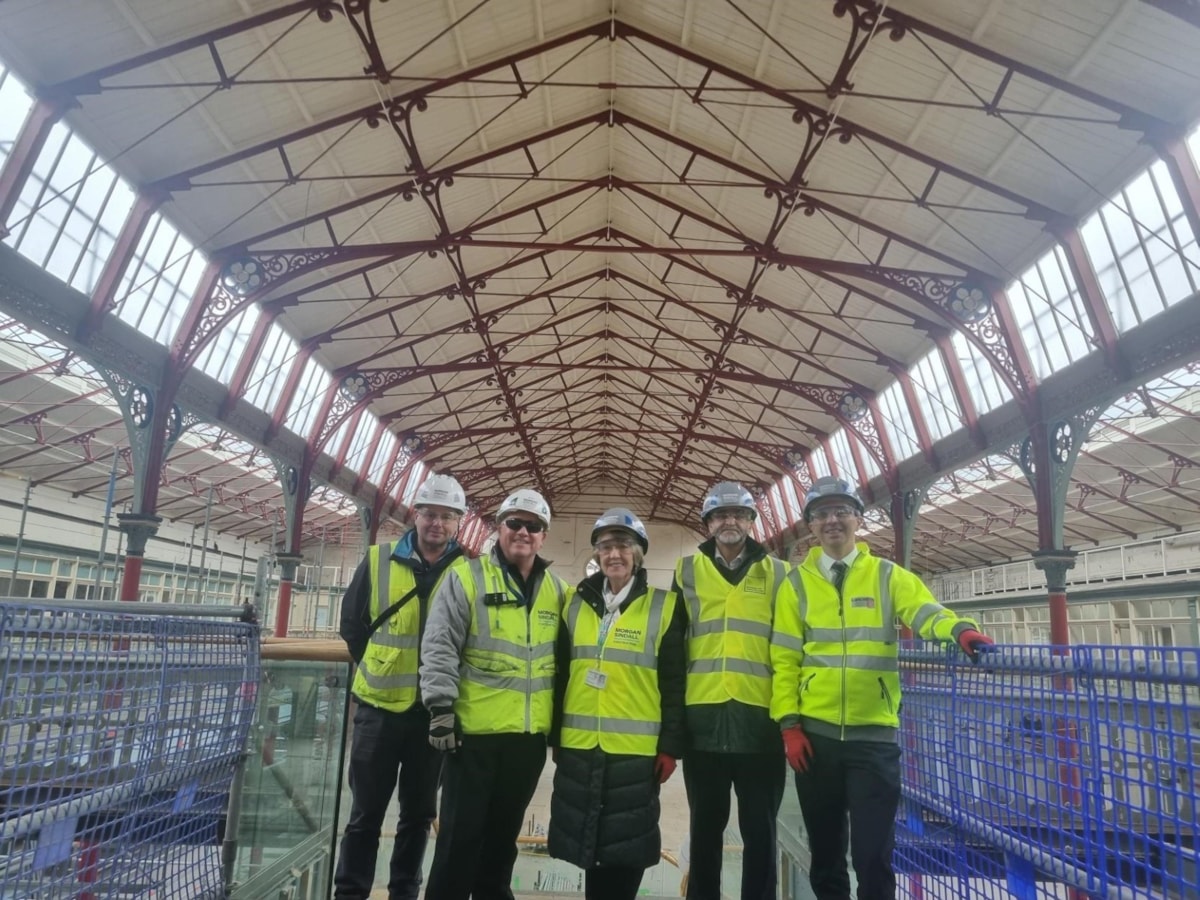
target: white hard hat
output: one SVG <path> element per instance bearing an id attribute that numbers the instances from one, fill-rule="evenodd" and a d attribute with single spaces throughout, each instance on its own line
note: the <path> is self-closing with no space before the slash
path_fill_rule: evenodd
<path id="1" fill-rule="evenodd" d="M 811 519 L 811 507 L 816 501 L 828 498 L 842 499 L 850 502 L 861 517 L 864 510 L 864 505 L 856 489 L 847 480 L 834 476 L 825 476 L 815 480 L 806 493 L 804 502 L 803 515 L 804 520 L 807 524 Z"/>
<path id="2" fill-rule="evenodd" d="M 431 505 L 444 507 L 452 509 L 460 514 L 465 514 L 467 510 L 464 490 L 459 482 L 451 475 L 430 474 L 419 487 L 415 496 L 414 503 L 416 507 Z"/>
<path id="3" fill-rule="evenodd" d="M 630 534 L 641 547 L 643 552 L 648 552 L 648 536 L 644 524 L 632 511 L 626 508 L 617 507 L 607 510 L 596 520 L 591 533 L 591 542 L 594 544 L 601 533 L 607 530 L 619 530 Z"/>
<path id="4" fill-rule="evenodd" d="M 551 520 L 550 506 L 541 494 L 531 489 L 519 489 L 507 496 L 498 509 L 496 516 L 498 523 L 508 512 L 526 512 L 538 517 L 548 528 Z"/>
<path id="5" fill-rule="evenodd" d="M 751 512 L 753 518 L 757 518 L 757 509 L 753 498 L 749 491 L 739 483 L 726 481 L 715 484 L 706 494 L 702 503 L 701 514 L 702 521 L 707 522 L 708 516 L 717 509 L 728 508 L 744 508 Z"/>

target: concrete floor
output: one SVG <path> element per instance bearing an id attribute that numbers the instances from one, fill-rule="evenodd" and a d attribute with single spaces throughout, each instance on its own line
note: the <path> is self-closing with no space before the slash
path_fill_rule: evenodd
<path id="1" fill-rule="evenodd" d="M 642 884 L 641 895 L 648 898 L 673 898 L 681 896 L 681 886 L 687 858 L 688 808 L 681 770 L 677 770 L 663 788 L 661 795 L 662 810 L 661 823 L 663 850 L 679 863 L 679 868 L 665 861 L 647 872 Z M 517 896 L 550 900 L 577 900 L 583 895 L 579 868 L 537 853 L 523 853 L 519 856 L 514 872 L 513 888 Z M 524 834 L 531 836 L 544 836 L 549 823 L 550 800 L 554 768 L 553 763 L 548 759 L 537 789 L 528 809 Z M 372 900 L 386 900 L 387 863 L 397 810 L 394 802 L 387 819 L 377 866 L 376 884 L 381 886 L 372 894 Z M 728 852 L 722 878 L 726 891 L 736 891 L 740 878 L 740 854 Z M 735 798 L 726 837 L 727 847 L 741 844 L 736 827 L 736 802 Z M 349 791 L 343 793 L 342 822 L 348 813 Z M 427 872 L 433 855 L 431 842 L 425 862 Z"/>

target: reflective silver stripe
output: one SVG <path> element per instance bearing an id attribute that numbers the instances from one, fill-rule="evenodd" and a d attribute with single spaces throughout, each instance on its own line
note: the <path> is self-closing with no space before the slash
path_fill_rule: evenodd
<path id="1" fill-rule="evenodd" d="M 417 649 L 419 645 L 419 636 L 414 634 L 398 634 L 390 632 L 384 624 L 371 636 L 371 642 L 381 646 L 397 649 Z"/>
<path id="2" fill-rule="evenodd" d="M 696 590 L 695 579 L 695 556 L 689 556 L 682 559 L 679 579 L 681 592 L 688 607 L 690 637 L 711 632 L 699 630 L 701 626 L 700 622 L 701 604 Z M 718 631 L 720 627 L 720 622 L 708 624 L 716 624 Z"/>
<path id="3" fill-rule="evenodd" d="M 776 645 L 780 646 L 803 653 L 804 652 L 805 644 L 803 639 L 778 631 L 773 631 L 771 638 L 771 642 Z"/>
<path id="4" fill-rule="evenodd" d="M 771 558 L 774 569 L 774 577 L 773 590 L 771 596 L 772 604 L 777 599 L 780 588 L 787 573 L 787 566 L 782 560 Z"/>
<path id="5" fill-rule="evenodd" d="M 534 644 L 529 647 L 531 659 L 537 659 L 555 655 L 555 643 L 552 641 Z"/>
<path id="6" fill-rule="evenodd" d="M 472 636 L 468 635 L 466 648 L 480 650 L 516 655 L 525 656 L 527 649 L 526 645 L 501 639 Z"/>
<path id="7" fill-rule="evenodd" d="M 898 659 L 893 656 L 884 657 L 855 654 L 849 654 L 844 657 L 837 655 L 810 654 L 805 657 L 804 666 L 820 666 L 838 668 L 844 663 L 846 667 L 873 671 L 898 672 Z"/>
<path id="8" fill-rule="evenodd" d="M 860 626 L 862 627 L 834 628 L 811 628 L 806 631 L 807 640 L 817 643 L 837 643 L 853 641 L 862 641 L 883 642 L 895 639 L 888 637 L 889 631 L 888 627 Z M 890 631 L 893 636 L 895 632 L 894 625 Z"/>
<path id="9" fill-rule="evenodd" d="M 391 555 L 395 544 L 385 544 L 380 546 L 375 582 L 376 586 L 376 594 L 380 607 L 374 611 L 376 617 L 391 605 L 390 594 Z M 385 623 L 379 630 L 381 631 L 387 629 L 390 623 Z"/>
<path id="10" fill-rule="evenodd" d="M 944 608 L 939 604 L 935 602 L 930 602 L 922 606 L 913 617 L 911 628 L 916 633 L 920 634 L 929 621 L 937 618 L 945 612 Z"/>
<path id="11" fill-rule="evenodd" d="M 523 676 L 503 675 L 473 668 L 469 670 L 468 680 L 475 684 L 497 689 L 508 690 L 525 693 L 527 689 L 531 693 L 544 690 L 552 690 L 554 681 L 553 676 L 536 677 L 528 680 Z"/>
<path id="12" fill-rule="evenodd" d="M 575 645 L 574 642 L 571 651 L 571 659 L 597 659 L 599 656 L 598 648 L 594 645 L 588 646 Z"/>
<path id="13" fill-rule="evenodd" d="M 575 632 L 575 627 L 581 607 L 584 605 L 584 601 L 576 596 L 568 610 L 566 623 L 569 634 L 573 637 Z"/>
<path id="14" fill-rule="evenodd" d="M 605 648 L 602 659 L 608 661 L 654 669 L 656 666 L 656 656 L 653 650 L 646 652 Z"/>
<path id="15" fill-rule="evenodd" d="M 689 674 L 707 674 L 721 672 L 735 673 L 763 677 L 769 677 L 773 674 L 771 668 L 767 664 L 732 658 L 723 659 L 706 659 L 694 660 L 689 663 L 688 670 Z"/>
<path id="16" fill-rule="evenodd" d="M 880 605 L 884 635 L 879 639 L 886 643 L 895 643 L 898 639 L 898 631 L 896 625 L 896 615 L 893 601 L 890 594 L 890 579 L 893 567 L 892 561 L 880 560 L 880 584 L 879 589 Z"/>
<path id="17" fill-rule="evenodd" d="M 807 615 L 807 596 L 802 577 L 800 568 L 796 567 L 789 571 L 786 577 L 792 584 L 795 590 L 798 602 L 799 620 L 802 626 L 806 625 Z"/>
<path id="18" fill-rule="evenodd" d="M 587 731 L 599 731 L 611 734 L 620 734 L 656 736 L 660 733 L 660 723 L 609 717 L 585 716 L 573 714 L 563 714 L 563 727 Z"/>
<path id="19" fill-rule="evenodd" d="M 706 622 L 698 623 L 693 619 L 689 617 L 689 630 L 692 637 L 697 637 L 715 633 L 720 633 L 724 631 L 724 624 L 722 620 L 718 619 L 710 620 Z"/>
<path id="20" fill-rule="evenodd" d="M 771 632 L 771 624 L 767 623 L 744 619 L 727 618 L 725 621 L 725 629 L 728 631 L 736 632 L 769 639 Z"/>
<path id="21" fill-rule="evenodd" d="M 400 674 L 378 675 L 371 673 L 364 664 L 360 664 L 358 668 L 368 686 L 377 690 L 389 690 L 403 688 L 409 688 L 416 689 L 419 684 L 419 677 L 416 672 Z"/>

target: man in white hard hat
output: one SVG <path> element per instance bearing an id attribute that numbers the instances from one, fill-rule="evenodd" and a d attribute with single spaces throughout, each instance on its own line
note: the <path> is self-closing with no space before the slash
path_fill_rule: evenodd
<path id="1" fill-rule="evenodd" d="M 895 821 L 901 795 L 900 747 L 897 742 L 901 700 L 896 621 L 904 623 L 923 639 L 957 644 L 974 660 L 993 643 L 974 623 L 941 606 L 917 576 L 900 566 L 872 555 L 866 543 L 855 541 L 865 508 L 856 488 L 839 476 L 818 477 L 806 493 L 802 515 L 818 544 L 787 577 L 796 597 L 778 608 L 772 638 L 773 690 L 770 713 L 780 724 L 788 762 L 795 771 L 796 789 L 811 848 L 810 884 L 818 900 L 850 898 L 851 884 L 845 858 L 849 846 L 860 900 L 895 900 L 896 880 L 892 862 Z"/>
<path id="2" fill-rule="evenodd" d="M 429 713 L 420 701 L 418 680 L 420 635 L 427 618 L 430 597 L 443 572 L 464 553 L 455 538 L 466 504 L 463 487 L 450 475 L 430 474 L 418 489 L 414 501 L 414 526 L 396 543 L 373 546 L 357 569 L 342 601 L 340 632 L 358 666 L 351 689 L 357 701 L 349 766 L 352 807 L 342 841 L 334 880 L 336 900 L 366 900 L 372 892 L 382 825 L 397 781 L 400 807 L 388 881 L 389 900 L 418 900 L 427 839 L 435 813 L 441 755 L 428 746 Z"/>
<path id="3" fill-rule="evenodd" d="M 539 554 L 551 522 L 550 506 L 539 492 L 522 488 L 508 495 L 496 510 L 497 541 L 490 554 L 475 560 L 462 560 L 451 567 L 435 593 L 429 622 L 422 643 L 421 692 L 430 714 L 429 743 L 445 754 L 439 826 L 425 900 L 511 900 L 511 873 L 517 856 L 516 841 L 546 758 L 546 739 L 551 729 L 555 667 L 555 646 L 562 609 L 570 588 L 550 572 Z"/>
<path id="4" fill-rule="evenodd" d="M 688 900 L 720 900 L 724 832 L 729 816 L 731 787 L 738 800 L 738 819 L 743 842 L 740 900 L 775 900 L 777 889 L 776 821 L 786 782 L 786 770 L 778 728 L 769 716 L 771 692 L 770 634 L 777 597 L 786 590 L 786 565 L 749 536 L 758 512 L 751 493 L 737 482 L 719 482 L 708 491 L 701 504 L 700 517 L 710 537 L 695 554 L 678 560 L 672 589 L 681 597 L 688 616 L 688 669 L 686 687 L 686 713 L 690 744 L 682 763 L 690 811 L 691 860 L 687 890 Z"/>

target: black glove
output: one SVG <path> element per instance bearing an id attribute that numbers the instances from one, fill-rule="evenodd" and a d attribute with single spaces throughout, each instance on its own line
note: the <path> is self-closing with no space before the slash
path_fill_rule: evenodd
<path id="1" fill-rule="evenodd" d="M 451 708 L 435 708 L 430 710 L 430 718 L 429 741 L 431 746 L 439 750 L 452 753 L 457 750 L 461 742 L 456 716 Z"/>

